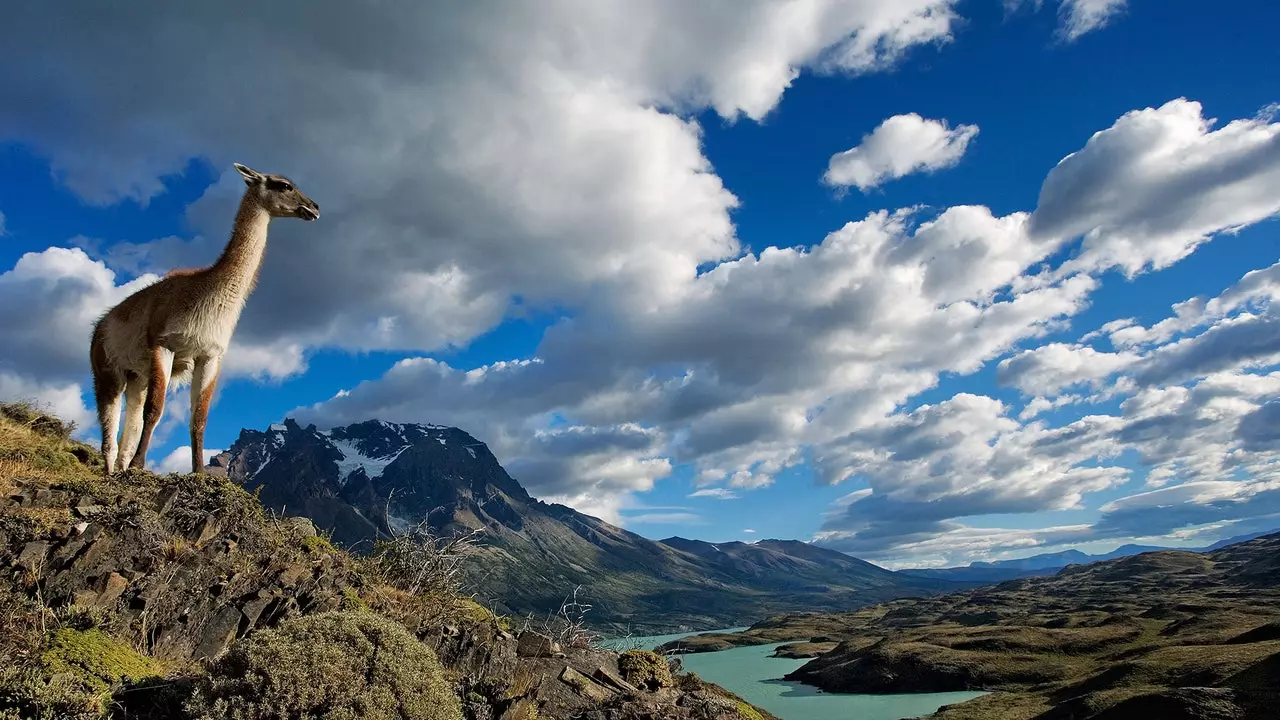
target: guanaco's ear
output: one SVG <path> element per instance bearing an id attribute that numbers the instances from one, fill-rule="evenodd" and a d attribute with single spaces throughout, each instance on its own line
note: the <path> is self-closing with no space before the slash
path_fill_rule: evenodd
<path id="1" fill-rule="evenodd" d="M 248 167 L 239 163 L 233 163 L 236 170 L 244 177 L 246 184 L 251 185 L 261 182 L 264 179 L 262 175 Z"/>

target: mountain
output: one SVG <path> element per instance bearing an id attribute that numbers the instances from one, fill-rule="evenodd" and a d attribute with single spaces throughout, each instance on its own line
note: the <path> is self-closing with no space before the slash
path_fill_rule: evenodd
<path id="1" fill-rule="evenodd" d="M 1179 548 L 1131 544 L 1123 545 L 1108 553 L 1090 554 L 1073 549 L 1059 552 L 1035 555 L 1024 558 L 995 561 L 975 561 L 964 567 L 917 569 L 906 569 L 897 572 L 915 577 L 962 582 L 996 583 L 1019 578 L 1053 575 L 1059 570 L 1072 564 L 1084 564 L 1132 556 L 1149 552 L 1168 550 L 1178 550 L 1194 552 L 1210 551 L 1260 537 L 1276 531 L 1269 530 L 1224 539 L 1205 547 Z"/>
<path id="2" fill-rule="evenodd" d="M 243 430 L 233 446 L 212 461 L 210 471 L 223 472 L 279 514 L 305 516 L 332 536 L 333 543 L 366 553 L 375 541 L 426 519 L 440 533 L 483 528 L 484 540 L 467 565 L 468 578 L 479 599 L 505 614 L 542 616 L 557 611 L 568 595 L 581 585 L 579 599 L 592 605 L 587 619 L 600 629 L 647 634 L 738 625 L 779 611 L 842 610 L 892 598 L 952 590 L 969 585 L 896 573 L 843 554 L 795 541 L 771 540 L 714 544 L 681 538 L 653 541 L 562 505 L 535 500 L 505 471 L 486 445 L 459 428 L 372 420 L 324 431 L 289 420 L 263 431 Z"/>

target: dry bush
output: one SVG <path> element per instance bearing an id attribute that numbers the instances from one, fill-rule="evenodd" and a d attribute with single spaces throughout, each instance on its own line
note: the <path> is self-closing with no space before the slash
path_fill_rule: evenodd
<path id="1" fill-rule="evenodd" d="M 465 584 L 463 565 L 468 551 L 477 544 L 483 534 L 483 528 L 460 532 L 448 537 L 437 534 L 425 518 L 407 531 L 393 533 L 390 540 L 380 541 L 375 545 L 372 563 L 383 580 L 396 589 L 415 595 L 459 596 L 464 594 Z"/>
<path id="2" fill-rule="evenodd" d="M 579 600 L 580 586 L 575 586 L 572 592 L 568 594 L 557 611 L 550 613 L 541 622 L 534 620 L 532 614 L 526 618 L 520 631 L 531 630 L 548 636 L 563 647 L 583 649 L 587 648 L 600 649 L 601 635 L 589 629 L 586 623 L 586 615 L 594 606 Z"/>

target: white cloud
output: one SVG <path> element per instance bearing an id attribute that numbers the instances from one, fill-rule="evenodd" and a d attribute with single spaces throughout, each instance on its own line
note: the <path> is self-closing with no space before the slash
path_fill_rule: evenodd
<path id="1" fill-rule="evenodd" d="M 491 13 L 476 4 L 274 5 L 269 13 L 223 5 L 197 14 L 177 5 L 143 1 L 100 14 L 95 4 L 18 4 L 0 29 L 0 91 L 25 100 L 0 112 L 0 138 L 30 145 L 73 190 L 92 203 L 151 199 L 165 190 L 161 179 L 199 157 L 225 173 L 187 213 L 196 236 L 109 247 L 103 257 L 111 267 L 150 271 L 208 263 L 226 239 L 239 185 L 226 168 L 232 160 L 291 176 L 326 209 L 319 223 L 276 222 L 259 288 L 248 304 L 227 371 L 272 376 L 301 371 L 315 347 L 425 352 L 465 343 L 513 314 L 548 309 L 568 315 L 545 335 L 533 361 L 495 363 L 469 372 L 417 357 L 302 412 L 321 424 L 372 418 L 453 423 L 472 431 L 541 496 L 621 522 L 629 500 L 685 462 L 693 462 L 701 485 L 758 488 L 816 448 L 830 480 L 855 465 L 879 484 L 842 506 L 859 543 L 878 548 L 936 537 L 965 512 L 1074 506 L 1086 493 L 1115 483 L 1119 470 L 1071 463 L 1131 445 L 1170 473 L 1193 477 L 1246 463 L 1230 433 L 1189 434 L 1175 429 L 1231 427 L 1231 418 L 1262 417 L 1257 395 L 1227 387 L 1257 382 L 1198 356 L 1171 358 L 1169 378 L 1214 371 L 1185 395 L 1138 393 L 1120 416 L 1089 417 L 1061 429 L 1014 420 L 1002 404 L 965 396 L 903 414 L 899 408 L 947 374 L 971 374 L 1023 344 L 1056 330 L 1088 304 L 1099 270 L 1116 266 L 1131 275 L 1175 262 L 1211 236 L 1275 214 L 1280 130 L 1267 119 L 1239 120 L 1213 132 L 1195 103 L 1180 101 L 1127 114 L 1048 174 L 1035 212 L 998 216 L 981 206 L 871 213 L 812 244 L 743 255 L 729 215 L 738 203 L 704 157 L 696 114 L 709 107 L 728 120 L 765 118 L 800 71 L 863 73 L 885 68 L 915 46 L 948 40 L 955 16 L 950 0 L 805 0 L 784 4 L 756 0 L 721 6 L 603 3 L 589 13 L 564 4 Z M 0 286 L 39 311 L 0 319 L 32 341 L 0 368 L 29 386 L 59 388 L 83 375 L 83 320 L 122 290 L 107 266 L 77 251 L 51 250 L 4 274 Z M 915 527 L 865 527 L 868 510 L 888 501 L 911 512 Z M 1064 3 L 1067 16 L 1098 26 L 1100 3 Z M 1078 255 L 1054 269 L 1042 264 L 1075 237 L 1084 237 Z M 956 442 L 953 414 L 974 422 L 975 437 Z M 951 467 L 976 473 L 972 488 L 946 480 Z M 1267 433 L 1254 430 L 1247 442 L 1266 446 Z M 50 58 L 34 76 L 28 58 Z M 906 445 L 869 446 L 875 436 Z M 38 337 L 41 326 L 71 329 Z M 1163 421 L 1175 430 L 1147 437 Z"/>
<path id="2" fill-rule="evenodd" d="M 865 135 L 859 145 L 832 156 L 823 180 L 826 184 L 839 187 L 854 186 L 865 192 L 888 181 L 917 172 L 932 172 L 956 166 L 979 131 L 976 125 L 959 125 L 953 130 L 945 120 L 926 119 L 915 113 L 891 116 L 869 134 Z"/>
<path id="3" fill-rule="evenodd" d="M 1060 23 L 1059 34 L 1066 42 L 1070 43 L 1087 33 L 1105 27 L 1126 9 L 1129 0 L 1057 0 Z M 1025 5 L 1030 5 L 1036 10 L 1043 8 L 1044 0 L 1005 0 L 1006 11 L 1015 10 Z"/>
<path id="4" fill-rule="evenodd" d="M 65 422 L 75 423 L 77 430 L 74 436 L 85 439 L 98 435 L 95 431 L 97 422 L 96 417 L 84 404 L 83 390 L 79 384 L 64 382 L 40 382 L 0 369 L 0 402 L 28 402 L 41 409 L 58 417 Z"/>
<path id="5" fill-rule="evenodd" d="M 756 530 L 747 528 L 749 529 L 744 529 L 742 532 L 746 534 L 756 534 L 757 532 Z"/>
<path id="6" fill-rule="evenodd" d="M 4 236 L 6 233 L 5 222 L 5 218 L 4 214 L 0 211 L 0 236 Z"/>
<path id="7" fill-rule="evenodd" d="M 586 14 L 574 3 L 496 12 L 479 5 L 400 2 L 356 9 L 344 3 L 286 3 L 265 14 L 221 4 L 211 13 L 168 4 L 143 1 L 101 16 L 91 1 L 56 17 L 37 3 L 9 13 L 0 37 L 0 89 L 26 100 L 0 117 L 0 137 L 29 144 L 52 161 L 54 172 L 88 201 L 147 200 L 164 191 L 162 176 L 182 171 L 192 158 L 206 159 L 225 176 L 190 213 L 196 239 L 132 249 L 148 270 L 209 263 L 225 240 L 239 188 L 231 161 L 290 176 L 326 209 L 321 222 L 276 222 L 259 289 L 247 308 L 237 337 L 247 345 L 429 351 L 466 343 L 524 305 L 557 309 L 606 302 L 634 304 L 666 301 L 706 263 L 733 257 L 740 251 L 728 213 L 738 204 L 702 154 L 700 126 L 688 117 L 709 106 L 726 119 L 763 119 L 802 70 L 857 73 L 885 69 L 913 47 L 949 38 L 954 0 L 802 0 L 786 4 L 755 0 L 705 8 L 679 2 L 597 4 Z M 35 77 L 24 60 L 38 51 L 59 58 Z M 94 90 L 133 77 L 108 99 Z M 122 53 L 112 37 L 144 38 Z"/>
<path id="8" fill-rule="evenodd" d="M 726 488 L 702 488 L 688 495 L 688 497 L 693 498 L 703 497 L 720 500 L 725 500 L 736 499 L 740 497 L 738 493 Z"/>
<path id="9" fill-rule="evenodd" d="M 1063 17 L 1063 34 L 1068 41 L 1072 41 L 1089 32 L 1104 27 L 1126 8 L 1128 0 L 1061 0 L 1061 13 Z"/>
<path id="10" fill-rule="evenodd" d="M 696 525 L 705 524 L 705 519 L 701 516 L 694 513 L 648 513 L 639 515 L 627 516 L 626 520 L 628 524 L 664 525 Z"/>
<path id="11" fill-rule="evenodd" d="M 846 472 L 826 475 L 829 480 L 858 479 L 870 484 L 833 505 L 817 538 L 825 544 L 871 557 L 906 558 L 960 551 L 979 557 L 1019 542 L 1035 548 L 1057 543 L 1160 536 L 1274 516 L 1280 512 L 1280 435 L 1274 424 L 1280 416 L 1280 371 L 1261 372 L 1280 364 L 1272 268 L 1250 272 L 1215 298 L 1198 298 L 1176 304 L 1170 317 L 1146 329 L 1129 322 L 1109 323 L 1089 337 L 1120 336 L 1130 350 L 1110 354 L 1082 346 L 1049 344 L 1002 362 L 1003 380 L 1027 392 L 1052 394 L 1072 385 L 1111 382 L 1107 392 L 1124 398 L 1116 415 L 1087 415 L 1059 427 L 1027 421 L 1046 409 L 1086 400 L 1069 394 L 1051 402 L 1038 393 L 1016 423 L 1007 417 L 999 401 L 963 395 L 890 418 L 878 427 L 852 434 L 826 447 L 818 462 Z M 1145 469 L 1148 490 L 1103 504 L 1099 521 L 1063 535 L 1050 531 L 978 530 L 954 521 L 965 516 L 1072 508 L 1085 495 L 1124 480 L 1128 470 L 1107 463 L 1124 452 L 1133 453 Z"/>
<path id="12" fill-rule="evenodd" d="M 1027 394 L 1055 396 L 1065 389 L 1098 382 L 1131 365 L 1139 360 L 1138 354 L 1100 352 L 1090 346 L 1061 343 L 1051 343 L 1029 350 L 1023 351 L 1000 362 L 997 367 L 997 379 L 1003 385 L 1015 387 Z"/>
<path id="13" fill-rule="evenodd" d="M 546 332 L 535 361 L 499 364 L 465 373 L 433 360 L 407 360 L 382 377 L 298 413 L 322 426 L 366 419 L 448 419 L 466 427 L 493 428 L 494 437 L 509 439 L 535 434 L 554 413 L 593 428 L 632 423 L 654 431 L 655 446 L 627 461 L 627 467 L 665 469 L 657 459 L 695 463 L 697 485 L 748 489 L 768 485 L 781 469 L 802 461 L 806 448 L 817 449 L 819 470 L 831 481 L 846 477 L 859 462 L 849 449 L 909 398 L 936 385 L 942 373 L 970 374 L 1027 341 L 1058 329 L 1084 306 L 1098 282 L 1091 275 L 1042 266 L 1065 238 L 1031 231 L 1032 217 L 1023 212 L 995 218 L 984 206 L 959 206 L 922 221 L 921 211 L 878 212 L 843 227 L 812 247 L 772 248 L 723 263 L 673 288 L 671 298 L 650 298 L 643 308 L 607 303 L 587 308 Z M 1018 424 L 1001 406 L 975 454 L 948 458 L 984 478 L 963 496 L 938 495 L 982 507 L 1037 509 L 1074 506 L 1084 494 L 1119 481 L 1120 470 L 1074 468 L 1085 456 L 1051 459 L 1046 467 L 1008 467 L 1005 458 L 1023 443 L 1051 441 L 1052 429 L 1015 431 Z M 1113 353 L 1065 344 L 1011 358 L 1003 372 L 1028 391 L 1044 394 L 1075 386 L 1097 386 L 1122 368 L 1137 368 L 1138 349 Z M 518 465 L 524 441 L 502 440 L 500 458 Z M 1110 452 L 1118 446 L 1101 438 L 1079 452 Z M 657 473 L 638 472 L 630 488 L 644 488 Z M 584 478 L 563 491 L 568 495 L 600 484 Z M 1161 216 L 1155 220 L 1180 237 L 1176 222 Z M 1032 418 L 1050 402 L 1047 397 L 1022 417 Z M 1097 272 L 1099 263 L 1079 264 L 1079 257 L 1065 261 Z M 1106 394 L 1133 392 L 1131 388 L 1107 387 Z M 1039 483 L 1036 473 L 1051 471 L 1052 479 Z M 1182 208 L 1165 208 L 1179 218 Z"/>
<path id="14" fill-rule="evenodd" d="M 160 474 L 175 473 L 186 474 L 191 472 L 191 445 L 185 445 L 176 448 L 157 463 L 153 462 L 153 471 Z M 212 449 L 206 448 L 204 453 L 206 466 L 209 459 L 223 451 L 219 449 Z"/>
<path id="15" fill-rule="evenodd" d="M 1132 111 L 1119 118 L 1111 128 L 1094 134 L 1083 149 L 1062 159 L 1045 180 L 1029 227 L 1033 237 L 1084 237 L 1078 256 L 1062 266 L 1060 272 L 1099 271 L 1114 267 L 1131 277 L 1146 269 L 1161 269 L 1183 258 L 1215 234 L 1255 223 L 1280 213 L 1280 124 L 1254 118 L 1235 120 L 1214 131 L 1215 120 L 1203 118 L 1200 103 L 1178 98 L 1158 107 Z"/>
<path id="16" fill-rule="evenodd" d="M 82 250 L 53 247 L 43 251 L 23 254 L 11 269 L 0 275 L 0 327 L 5 327 L 5 351 L 0 357 L 0 369 L 38 380 L 81 380 L 88 372 L 88 346 L 92 325 L 102 313 L 129 294 L 155 280 L 155 276 L 144 276 L 119 286 L 115 282 L 115 274 L 102 263 L 90 259 Z"/>

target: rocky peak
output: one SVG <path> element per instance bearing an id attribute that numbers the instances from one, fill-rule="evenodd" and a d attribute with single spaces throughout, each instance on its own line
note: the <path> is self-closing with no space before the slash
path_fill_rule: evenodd
<path id="1" fill-rule="evenodd" d="M 229 449 L 210 464 L 250 491 L 259 490 L 264 504 L 282 513 L 307 515 L 335 532 L 335 538 L 348 543 L 373 540 L 427 519 L 437 528 L 499 524 L 516 531 L 523 527 L 522 506 L 533 502 L 524 489 L 508 475 L 485 444 L 459 428 L 428 424 L 402 424 L 373 419 L 321 431 L 315 425 L 301 426 L 293 417 L 262 430 L 245 429 Z"/>

